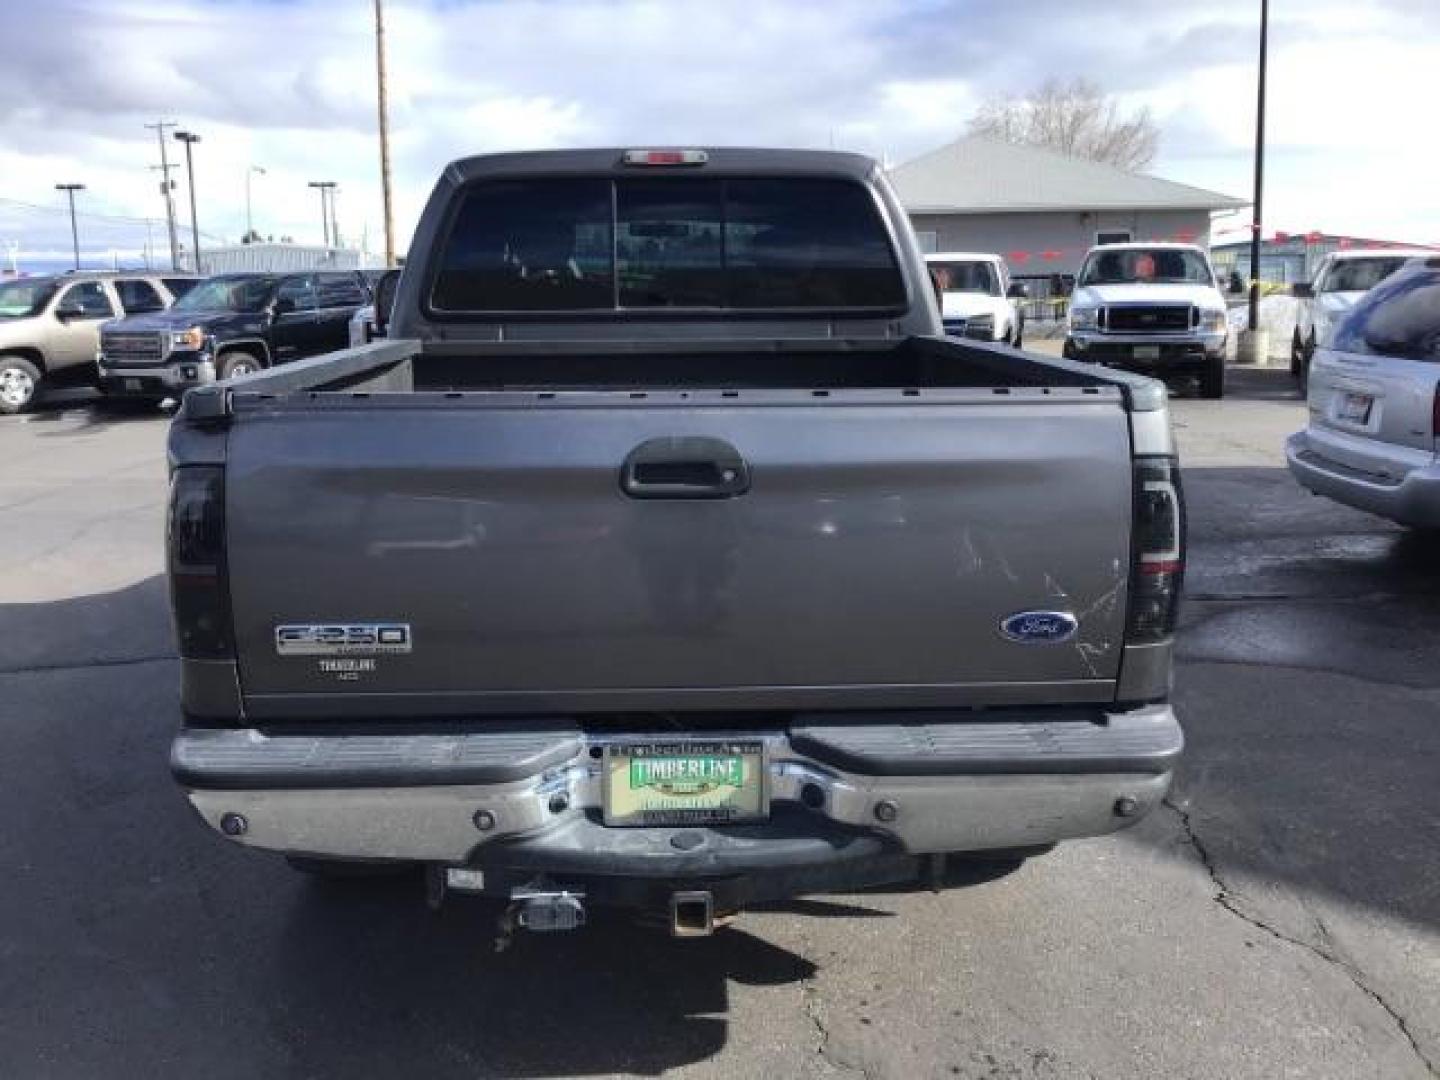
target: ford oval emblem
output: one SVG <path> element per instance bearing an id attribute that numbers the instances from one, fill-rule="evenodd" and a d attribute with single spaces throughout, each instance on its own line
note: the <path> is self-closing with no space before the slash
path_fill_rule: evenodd
<path id="1" fill-rule="evenodd" d="M 1009 616 L 1001 622 L 1001 631 L 1008 640 L 1028 644 L 1043 644 L 1064 642 L 1073 637 L 1078 629 L 1078 620 L 1069 612 L 1049 611 L 1026 611 Z"/>

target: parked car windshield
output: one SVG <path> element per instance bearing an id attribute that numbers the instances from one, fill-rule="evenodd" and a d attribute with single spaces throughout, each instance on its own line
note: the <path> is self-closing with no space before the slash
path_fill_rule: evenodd
<path id="1" fill-rule="evenodd" d="M 52 279 L 26 279 L 0 284 L 0 318 L 16 318 L 33 317 L 41 312 L 58 287 Z"/>
<path id="2" fill-rule="evenodd" d="M 1377 356 L 1393 357 L 1429 362 L 1440 362 L 1440 268 L 1428 268 L 1392 277 L 1368 293 L 1342 323 L 1335 336 L 1333 347 L 1339 351 Z"/>
<path id="3" fill-rule="evenodd" d="M 1325 277 L 1321 290 L 1326 293 L 1339 292 L 1367 292 L 1401 268 L 1407 260 L 1402 257 L 1371 258 L 1338 260 Z"/>
<path id="4" fill-rule="evenodd" d="M 226 311 L 240 313 L 256 313 L 264 308 L 280 278 L 273 276 L 223 276 L 209 279 L 196 286 L 175 302 L 171 308 L 175 311 Z"/>
<path id="5" fill-rule="evenodd" d="M 1092 253 L 1086 261 L 1079 280 L 1080 286 L 1122 284 L 1177 283 L 1212 284 L 1213 280 L 1208 264 L 1202 255 L 1195 251 L 1161 248 L 1129 248 Z"/>
<path id="6" fill-rule="evenodd" d="M 589 178 L 486 181 L 472 185 L 444 242 L 431 292 L 434 309 L 452 312 L 701 308 L 741 310 L 895 308 L 906 303 L 904 284 L 883 222 L 866 187 L 830 178 L 732 179 L 636 178 L 616 181 Z"/>
<path id="7" fill-rule="evenodd" d="M 942 292 L 962 292 L 981 293 L 994 296 L 1000 295 L 999 279 L 991 263 L 980 261 L 967 261 L 949 262 L 933 261 L 928 263 L 929 270 L 935 277 L 938 286 Z"/>

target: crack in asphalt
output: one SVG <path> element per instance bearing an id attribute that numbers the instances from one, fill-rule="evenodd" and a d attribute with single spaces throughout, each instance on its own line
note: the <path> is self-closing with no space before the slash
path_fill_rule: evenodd
<path id="1" fill-rule="evenodd" d="M 1402 593 L 1378 592 L 1343 594 L 1283 593 L 1186 593 L 1182 599 L 1187 603 L 1220 604 L 1283 603 L 1340 604 L 1364 604 L 1406 602 L 1412 601 L 1418 596 L 1426 597 L 1440 594 L 1438 590 L 1408 590 Z"/>
<path id="2" fill-rule="evenodd" d="M 1327 929 L 1319 919 L 1314 919 L 1320 936 L 1332 946 L 1327 948 L 1290 936 L 1256 916 L 1241 909 L 1220 874 L 1217 866 L 1195 829 L 1190 812 L 1175 802 L 1167 795 L 1161 803 L 1175 814 L 1180 824 L 1185 843 L 1192 848 L 1206 872 L 1215 890 L 1214 901 L 1233 916 L 1279 941 L 1304 950 L 1344 974 L 1351 983 L 1384 1011 L 1404 1038 L 1415 1056 L 1432 1076 L 1440 1077 L 1440 1067 L 1425 1054 L 1403 1015 L 1366 981 L 1363 972 L 1339 954 Z"/>
<path id="3" fill-rule="evenodd" d="M 174 652 L 136 657 L 105 659 L 99 659 L 76 663 L 39 664 L 13 668 L 0 668 L 0 676 L 84 670 L 94 668 L 105 668 L 141 665 L 171 661 L 179 658 Z"/>
<path id="4" fill-rule="evenodd" d="M 864 1066 L 846 1061 L 834 1055 L 830 1047 L 830 1034 L 817 1009 L 819 994 L 814 982 L 814 975 L 802 977 L 799 981 L 802 997 L 802 1011 L 814 1029 L 817 1037 L 814 1053 L 832 1067 L 846 1074 L 857 1075 L 865 1080 L 873 1080 L 871 1073 Z"/>

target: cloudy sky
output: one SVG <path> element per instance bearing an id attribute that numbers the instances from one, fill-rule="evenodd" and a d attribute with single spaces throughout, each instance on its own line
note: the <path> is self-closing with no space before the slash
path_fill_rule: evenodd
<path id="1" fill-rule="evenodd" d="M 959 135 L 977 103 L 994 92 L 1022 92 L 1051 75 L 1090 77 L 1131 104 L 1149 105 L 1164 132 L 1155 174 L 1243 196 L 1250 192 L 1257 0 L 503 0 L 387 0 L 397 221 L 402 248 L 436 171 L 449 159 L 476 152 L 557 146 L 665 143 L 835 146 L 902 161 Z M 255 220 L 262 232 L 319 242 L 319 203 L 307 180 L 337 180 L 341 233 L 381 243 L 371 0 L 0 0 L 0 244 L 69 247 L 56 181 L 83 182 L 84 247 L 139 246 L 145 219 L 164 214 L 153 171 L 159 153 L 144 123 L 172 118 L 202 135 L 195 162 L 203 232 L 237 240 L 245 223 L 245 176 L 252 163 Z M 1266 227 L 1440 243 L 1440 144 L 1434 137 L 1435 67 L 1440 55 L 1440 0 L 1271 0 L 1271 105 Z"/>

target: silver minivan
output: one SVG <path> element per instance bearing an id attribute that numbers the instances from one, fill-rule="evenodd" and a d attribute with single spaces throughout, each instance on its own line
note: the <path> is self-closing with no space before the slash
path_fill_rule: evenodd
<path id="1" fill-rule="evenodd" d="M 1440 433 L 1440 258 L 1428 258 L 1391 277 L 1367 293 L 1313 357 L 1308 388 L 1309 425 L 1287 441 L 1287 464 L 1299 483 L 1315 493 L 1418 529 L 1440 529 L 1440 458 L 1436 458 Z"/>
<path id="2" fill-rule="evenodd" d="M 58 384 L 91 382 L 95 378 L 100 325 L 118 317 L 164 310 L 201 279 L 183 274 L 145 272 L 81 272 L 0 280 L 0 415 L 22 412 L 32 404 L 44 388 Z"/>

